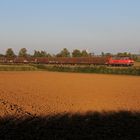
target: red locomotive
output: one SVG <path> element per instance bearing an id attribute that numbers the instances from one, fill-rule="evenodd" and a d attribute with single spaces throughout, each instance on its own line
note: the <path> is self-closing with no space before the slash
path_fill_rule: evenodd
<path id="1" fill-rule="evenodd" d="M 110 57 L 107 64 L 109 65 L 116 66 L 130 66 L 134 65 L 134 60 L 130 59 L 132 58 L 126 57 Z"/>

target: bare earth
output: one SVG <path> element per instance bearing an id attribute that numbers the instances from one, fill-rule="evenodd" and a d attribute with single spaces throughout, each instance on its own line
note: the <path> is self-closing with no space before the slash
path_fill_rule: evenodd
<path id="1" fill-rule="evenodd" d="M 38 115 L 45 115 L 62 112 L 79 112 L 96 111 L 129 110 L 136 111 L 140 111 L 140 77 L 134 76 L 128 76 L 108 75 L 86 74 L 68 73 L 46 72 L 0 72 L 0 116 L 9 115 L 31 115 L 29 114 Z"/>

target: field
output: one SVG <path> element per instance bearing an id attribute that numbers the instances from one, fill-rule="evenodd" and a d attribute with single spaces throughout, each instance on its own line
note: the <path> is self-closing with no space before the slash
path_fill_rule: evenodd
<path id="1" fill-rule="evenodd" d="M 43 115 L 52 114 L 60 112 L 73 112 L 99 111 L 106 110 L 104 111 L 113 110 L 140 110 L 140 93 L 139 95 L 140 87 L 139 85 L 140 81 L 140 77 L 132 76 L 125 76 L 107 75 L 85 74 L 68 73 L 46 72 L 0 72 L 0 99 L 6 101 L 11 104 L 15 104 L 28 112 L 32 114 Z"/>
<path id="2" fill-rule="evenodd" d="M 32 71 L 24 72 L 22 71 L 18 72 L 14 71 L 12 72 L 0 72 L 0 139 L 62 139 L 109 139 L 107 140 L 116 139 L 133 139 L 138 140 L 140 137 L 139 133 L 140 125 L 140 85 L 139 87 L 140 80 L 140 76 L 128 76 L 93 74 L 68 73 L 64 73 L 41 71 Z"/>

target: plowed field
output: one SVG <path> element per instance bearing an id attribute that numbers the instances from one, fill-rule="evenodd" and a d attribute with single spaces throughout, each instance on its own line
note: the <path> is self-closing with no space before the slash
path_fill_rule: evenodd
<path id="1" fill-rule="evenodd" d="M 62 112 L 79 112 L 96 111 L 127 110 L 140 111 L 140 77 L 134 76 L 128 76 L 108 75 L 86 74 L 68 73 L 46 72 L 0 72 L 0 116 L 9 115 L 14 115 L 18 116 L 25 115 L 44 115 Z"/>

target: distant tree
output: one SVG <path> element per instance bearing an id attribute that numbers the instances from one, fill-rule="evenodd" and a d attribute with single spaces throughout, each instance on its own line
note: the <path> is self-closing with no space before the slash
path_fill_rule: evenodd
<path id="1" fill-rule="evenodd" d="M 117 56 L 122 57 L 131 57 L 131 53 L 124 52 L 122 53 L 118 52 L 120 53 L 117 53 Z"/>
<path id="2" fill-rule="evenodd" d="M 73 57 L 81 57 L 81 51 L 77 49 L 75 49 L 74 51 L 73 49 L 72 56 Z"/>
<path id="3" fill-rule="evenodd" d="M 105 53 L 103 52 L 101 52 L 101 56 L 105 56 Z"/>
<path id="4" fill-rule="evenodd" d="M 46 57 L 51 57 L 53 56 L 49 53 L 47 53 Z"/>
<path id="5" fill-rule="evenodd" d="M 16 56 L 12 48 L 8 48 L 6 51 L 6 52 L 5 56 L 8 57 L 15 57 Z"/>
<path id="6" fill-rule="evenodd" d="M 70 57 L 70 53 L 67 48 L 64 48 L 61 52 L 56 55 L 58 57 Z"/>
<path id="7" fill-rule="evenodd" d="M 40 56 L 42 57 L 46 57 L 47 55 L 46 51 L 40 51 Z"/>
<path id="8" fill-rule="evenodd" d="M 34 50 L 34 52 L 33 56 L 36 57 L 40 57 L 40 52 L 36 50 Z"/>
<path id="9" fill-rule="evenodd" d="M 1 54 L 0 53 L 0 57 L 3 57 L 5 55 Z"/>
<path id="10" fill-rule="evenodd" d="M 110 53 L 105 53 L 105 56 L 112 56 L 112 54 Z"/>
<path id="11" fill-rule="evenodd" d="M 21 48 L 23 49 L 20 49 L 18 56 L 21 57 L 27 57 L 28 56 L 27 51 L 27 49 L 25 48 Z"/>
<path id="12" fill-rule="evenodd" d="M 32 56 L 37 57 L 50 57 L 52 56 L 48 53 L 45 52 L 47 51 L 39 51 L 35 50 L 34 53 L 34 55 Z"/>
<path id="13" fill-rule="evenodd" d="M 139 61 L 140 60 L 138 56 L 135 54 L 134 54 L 130 56 L 132 57 L 131 58 L 136 61 Z"/>
<path id="14" fill-rule="evenodd" d="M 126 53 L 128 52 L 124 52 L 122 53 L 117 53 L 117 56 L 122 57 L 128 57 L 132 58 L 132 59 L 137 61 L 138 60 L 138 56 L 136 54 Z"/>
<path id="15" fill-rule="evenodd" d="M 88 57 L 89 55 L 89 53 L 85 50 L 84 49 L 81 53 L 81 56 L 84 57 Z"/>

